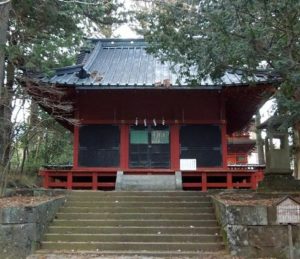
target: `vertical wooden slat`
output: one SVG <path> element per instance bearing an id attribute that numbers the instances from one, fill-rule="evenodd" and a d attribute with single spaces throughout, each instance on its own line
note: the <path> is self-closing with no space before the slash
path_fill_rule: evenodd
<path id="1" fill-rule="evenodd" d="M 257 182 L 258 184 L 257 180 L 256 173 L 254 173 L 250 175 L 252 176 L 250 178 L 251 184 L 251 189 L 255 190 L 257 187 Z"/>
<path id="2" fill-rule="evenodd" d="M 97 190 L 98 188 L 98 176 L 96 172 L 93 172 L 92 175 L 92 188 L 93 190 Z"/>
<path id="3" fill-rule="evenodd" d="M 68 171 L 67 176 L 67 189 L 72 189 L 72 171 Z"/>
<path id="4" fill-rule="evenodd" d="M 43 186 L 45 188 L 49 188 L 49 176 L 48 172 L 43 172 L 43 179 L 44 177 Z"/>
<path id="5" fill-rule="evenodd" d="M 233 189 L 232 173 L 233 172 L 228 172 L 226 176 L 227 184 L 227 188 L 229 189 Z"/>

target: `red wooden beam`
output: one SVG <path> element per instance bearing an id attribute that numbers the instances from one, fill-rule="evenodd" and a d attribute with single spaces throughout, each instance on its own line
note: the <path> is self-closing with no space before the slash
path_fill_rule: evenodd
<path id="1" fill-rule="evenodd" d="M 67 186 L 66 182 L 51 182 L 50 184 L 49 182 L 48 188 L 54 187 L 59 188 L 66 188 Z"/>
<path id="2" fill-rule="evenodd" d="M 170 126 L 170 130 L 171 138 L 170 137 L 171 143 L 170 147 L 171 149 L 171 169 L 175 171 L 179 170 L 180 149 L 179 140 L 179 125 L 177 124 L 175 124 Z"/>
<path id="3" fill-rule="evenodd" d="M 222 124 L 220 127 L 221 127 L 222 146 L 222 164 L 223 168 L 227 168 L 227 162 L 228 158 L 227 157 L 227 137 L 226 124 Z"/>
<path id="4" fill-rule="evenodd" d="M 91 187 L 92 188 L 93 187 L 93 183 L 83 182 L 73 182 L 72 185 L 72 187 Z"/>
<path id="5" fill-rule="evenodd" d="M 122 124 L 120 128 L 121 132 L 120 137 L 120 166 L 122 169 L 123 170 L 128 168 L 129 154 L 129 125 L 125 124 Z"/>
<path id="6" fill-rule="evenodd" d="M 201 188 L 202 187 L 202 183 L 196 183 L 190 182 L 192 183 L 183 183 L 183 188 Z"/>
<path id="7" fill-rule="evenodd" d="M 43 186 L 44 188 L 48 188 L 49 186 L 49 177 L 48 172 L 43 172 L 42 176 L 43 174 Z"/>
<path id="8" fill-rule="evenodd" d="M 94 172 L 92 174 L 92 188 L 93 190 L 97 190 L 98 178 L 97 174 L 98 173 Z"/>
<path id="9" fill-rule="evenodd" d="M 233 173 L 229 172 L 226 174 L 227 186 L 228 189 L 233 189 L 232 174 Z"/>

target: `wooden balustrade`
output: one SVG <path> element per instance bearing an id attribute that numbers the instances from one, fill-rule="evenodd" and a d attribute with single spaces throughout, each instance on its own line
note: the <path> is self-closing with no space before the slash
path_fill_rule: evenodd
<path id="1" fill-rule="evenodd" d="M 225 169 L 198 169 L 195 171 L 183 171 L 182 174 L 183 190 L 193 190 L 206 191 L 210 189 L 256 189 L 259 183 L 263 178 L 263 174 L 264 166 L 252 165 L 232 165 Z M 106 169 L 93 168 L 79 169 L 61 169 L 57 168 L 53 169 L 48 169 L 40 170 L 40 174 L 43 178 L 43 188 L 50 188 L 81 189 L 104 190 L 114 190 L 116 179 L 118 169 L 114 168 Z M 129 169 L 124 171 L 124 174 L 174 174 L 175 172 L 169 169 L 162 169 L 164 170 L 155 169 L 149 170 Z"/>

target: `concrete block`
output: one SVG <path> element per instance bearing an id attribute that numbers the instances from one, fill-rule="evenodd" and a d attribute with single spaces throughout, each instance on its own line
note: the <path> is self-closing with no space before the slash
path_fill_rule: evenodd
<path id="1" fill-rule="evenodd" d="M 117 190 L 132 191 L 167 191 L 176 190 L 176 180 L 175 175 L 125 175 L 119 174 L 119 179 L 117 179 Z"/>
<path id="2" fill-rule="evenodd" d="M 123 174 L 124 176 L 123 171 L 117 171 L 117 174 L 115 186 L 115 190 L 118 191 L 122 190 L 122 186 L 123 176 Z"/>
<path id="3" fill-rule="evenodd" d="M 182 175 L 181 171 L 176 171 L 175 174 L 175 186 L 176 190 L 182 190 Z"/>

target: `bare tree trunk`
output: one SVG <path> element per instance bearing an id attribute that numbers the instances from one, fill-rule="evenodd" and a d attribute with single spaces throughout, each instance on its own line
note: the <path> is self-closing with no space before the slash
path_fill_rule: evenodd
<path id="1" fill-rule="evenodd" d="M 20 169 L 20 175 L 23 175 L 24 170 L 25 162 L 28 156 L 27 157 L 28 149 L 28 143 L 26 143 L 22 153 L 22 159 Z"/>
<path id="2" fill-rule="evenodd" d="M 259 111 L 256 114 L 255 120 L 256 130 L 256 142 L 258 157 L 258 163 L 261 164 L 265 164 L 264 151 L 263 141 L 261 135 L 261 130 L 257 128 L 260 124 L 261 117 Z"/>
<path id="3" fill-rule="evenodd" d="M 0 194 L 2 197 L 5 193 L 7 181 L 7 177 L 10 170 L 10 162 L 12 154 L 13 126 L 11 119 L 12 119 L 12 113 L 13 109 L 12 105 L 13 97 L 13 88 L 15 76 L 15 69 L 13 64 L 8 61 L 6 70 L 7 72 L 6 80 L 7 80 L 6 86 L 2 88 L 4 94 L 1 96 L 0 117 L 0 125 L 1 135 L 0 133 L 1 141 L 2 156 L 0 159 Z"/>
<path id="4" fill-rule="evenodd" d="M 6 148 L 5 136 L 6 122 L 4 114 L 5 114 L 5 96 L 6 98 L 5 89 L 5 68 L 6 70 L 5 61 L 6 54 L 5 47 L 7 40 L 8 25 L 9 13 L 11 7 L 10 0 L 0 0 L 0 197 L 5 193 L 7 178 L 7 173 L 9 169 L 9 164 L 5 163 L 5 157 L 7 157 L 7 153 L 5 152 Z"/>
<path id="5" fill-rule="evenodd" d="M 300 123 L 298 123 L 294 128 L 294 151 L 295 149 L 294 158 L 294 176 L 297 180 L 298 179 L 300 178 Z"/>
<path id="6" fill-rule="evenodd" d="M 4 136 L 5 131 L 4 127 L 5 123 L 4 118 L 4 109 L 5 93 L 4 89 L 5 75 L 5 45 L 7 41 L 8 22 L 10 6 L 10 1 L 5 0 L 7 1 L 0 0 L 0 173 L 6 163 L 3 163 L 3 159 L 5 155 L 5 150 L 4 152 L 5 147 Z"/>
<path id="7" fill-rule="evenodd" d="M 15 68 L 13 64 L 9 61 L 7 63 L 7 77 L 6 75 L 7 82 L 5 87 L 3 88 L 2 103 L 0 114 L 1 128 L 2 130 L 1 135 L 3 146 L 2 145 L 3 149 L 2 160 L 1 158 L 2 165 L 6 165 L 9 161 L 10 154 L 11 150 L 12 132 L 12 120 L 11 122 L 12 117 L 13 107 L 12 108 L 13 94 L 13 89 L 15 77 Z"/>
<path id="8" fill-rule="evenodd" d="M 30 158 L 30 150 L 32 150 L 32 148 L 30 148 L 31 142 L 33 146 L 37 144 L 39 144 L 32 140 L 36 139 L 36 133 L 38 121 L 38 104 L 33 100 L 32 99 L 30 107 L 29 126 L 26 133 L 24 143 L 23 142 L 24 145 L 22 157 L 22 161 L 20 169 L 20 174 L 22 175 L 24 172 L 26 161 L 26 160 Z"/>

